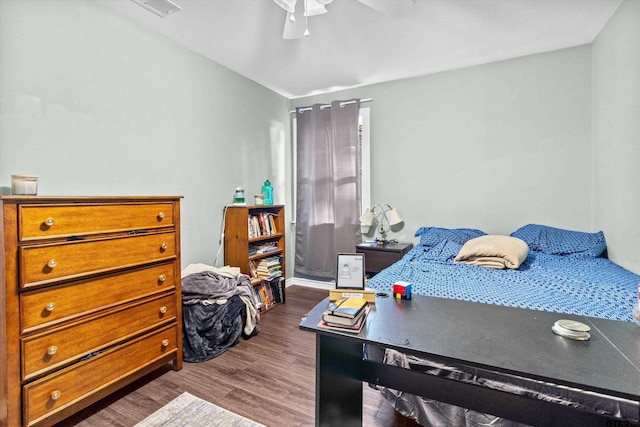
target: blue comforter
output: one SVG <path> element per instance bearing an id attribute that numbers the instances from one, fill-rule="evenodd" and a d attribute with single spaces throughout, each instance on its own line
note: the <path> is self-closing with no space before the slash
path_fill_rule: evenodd
<path id="1" fill-rule="evenodd" d="M 606 246 L 602 233 L 583 233 L 536 225 L 527 225 L 511 235 L 523 239 L 530 248 L 527 258 L 517 270 L 499 270 L 467 264 L 454 263 L 453 259 L 465 241 L 484 234 L 482 231 L 470 229 L 443 229 L 423 226 L 415 235 L 420 237 L 420 242 L 399 261 L 381 272 L 368 281 L 367 287 L 391 293 L 393 283 L 400 280 L 410 282 L 415 294 L 538 310 L 579 315 L 623 321 L 632 321 L 632 306 L 637 297 L 637 289 L 640 277 L 601 256 Z"/>

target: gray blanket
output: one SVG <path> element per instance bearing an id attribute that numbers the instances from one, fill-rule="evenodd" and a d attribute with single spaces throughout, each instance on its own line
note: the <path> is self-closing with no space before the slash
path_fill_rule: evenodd
<path id="1" fill-rule="evenodd" d="M 213 300 L 228 299 L 234 295 L 247 296 L 252 299 L 252 293 L 250 280 L 248 276 L 240 274 L 237 278 L 224 276 L 212 271 L 205 270 L 188 275 L 182 279 L 182 294 L 183 304 L 189 305 L 198 303 L 208 300 Z"/>
<path id="2" fill-rule="evenodd" d="M 237 343 L 243 332 L 243 324 L 250 326 L 244 330 L 246 336 L 255 335 L 258 331 L 259 314 L 253 303 L 252 285 L 248 276 L 240 274 L 236 277 L 220 274 L 211 270 L 199 270 L 182 278 L 183 322 L 183 360 L 187 362 L 202 362 L 216 357 Z"/>

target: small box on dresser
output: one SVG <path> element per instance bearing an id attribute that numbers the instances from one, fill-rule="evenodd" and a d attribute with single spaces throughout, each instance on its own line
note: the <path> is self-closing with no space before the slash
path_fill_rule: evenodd
<path id="1" fill-rule="evenodd" d="M 0 305 L 0 385 L 0 426 L 47 426 L 56 423 L 148 373 L 168 363 L 177 371 L 182 367 L 180 260 L 180 197 L 36 197 L 4 196 L 0 199 L 3 217 L 0 227 L 2 237 Z"/>

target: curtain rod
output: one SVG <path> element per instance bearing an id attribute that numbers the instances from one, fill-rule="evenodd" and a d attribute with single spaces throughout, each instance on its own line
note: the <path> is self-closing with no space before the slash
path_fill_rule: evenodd
<path id="1" fill-rule="evenodd" d="M 374 100 L 371 98 L 365 98 L 360 100 L 360 103 L 370 102 Z M 311 106 L 307 107 L 303 107 L 302 106 L 301 111 L 308 111 L 313 110 Z M 353 100 L 354 101 L 346 101 L 341 103 L 341 105 L 346 105 L 357 102 Z M 320 106 L 321 109 L 327 108 L 331 108 L 331 104 L 325 104 Z M 297 111 L 295 110 L 290 110 L 290 114 L 294 113 Z"/>

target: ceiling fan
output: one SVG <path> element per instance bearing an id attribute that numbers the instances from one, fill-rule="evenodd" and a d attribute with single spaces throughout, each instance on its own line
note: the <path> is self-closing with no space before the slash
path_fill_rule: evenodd
<path id="1" fill-rule="evenodd" d="M 300 0 L 301 6 L 296 11 L 296 5 L 299 0 L 274 0 L 275 3 L 287 12 L 284 26 L 283 39 L 298 39 L 304 37 L 308 37 L 310 34 L 308 27 L 308 17 L 327 13 L 326 6 L 334 0 Z M 417 0 L 356 0 L 360 3 L 386 15 L 397 17 L 401 16 L 408 12 Z"/>

